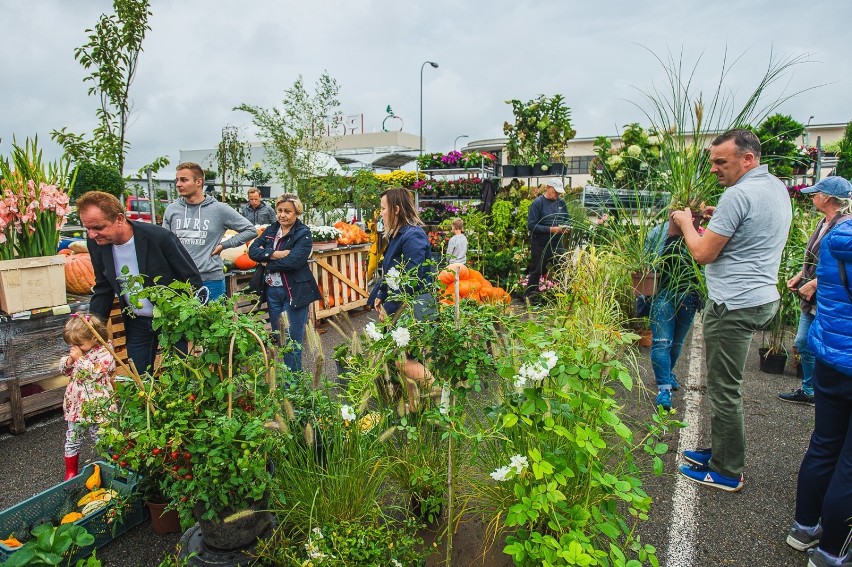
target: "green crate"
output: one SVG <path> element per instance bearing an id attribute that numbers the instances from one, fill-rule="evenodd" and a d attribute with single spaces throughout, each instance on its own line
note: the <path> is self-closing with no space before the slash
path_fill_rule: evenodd
<path id="1" fill-rule="evenodd" d="M 91 554 L 93 550 L 101 547 L 129 529 L 141 523 L 146 519 L 147 511 L 135 491 L 139 478 L 137 474 L 118 471 L 114 466 L 104 462 L 97 462 L 101 470 L 102 488 L 110 488 L 118 492 L 125 500 L 126 506 L 123 514 L 118 514 L 118 520 L 111 520 L 114 514 L 112 505 L 101 509 L 75 522 L 75 524 L 83 527 L 96 538 L 94 544 L 77 550 L 72 559 L 72 563 Z M 0 513 L 0 539 L 6 538 L 10 534 L 25 527 L 30 527 L 43 518 L 49 518 L 53 520 L 70 494 L 81 487 L 85 487 L 85 482 L 94 472 L 94 462 L 84 467 L 80 474 L 5 510 Z M 20 548 L 12 548 L 0 543 L 0 561 L 4 561 Z"/>

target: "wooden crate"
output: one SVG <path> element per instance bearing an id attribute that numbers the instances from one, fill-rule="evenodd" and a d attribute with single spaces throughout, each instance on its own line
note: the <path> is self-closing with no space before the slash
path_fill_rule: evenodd
<path id="1" fill-rule="evenodd" d="M 324 251 L 316 251 L 312 254 L 310 267 L 325 299 L 314 303 L 314 319 L 318 320 L 348 311 L 366 306 L 369 294 L 366 277 L 366 263 L 370 245 L 365 244 Z"/>
<path id="2" fill-rule="evenodd" d="M 0 310 L 8 314 L 12 314 L 34 309 L 63 305 L 67 302 L 65 289 L 64 256 L 47 256 L 43 257 L 26 258 L 0 261 Z"/>

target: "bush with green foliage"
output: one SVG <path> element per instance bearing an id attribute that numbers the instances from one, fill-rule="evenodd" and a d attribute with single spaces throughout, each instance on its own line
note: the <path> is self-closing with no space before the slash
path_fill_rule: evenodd
<path id="1" fill-rule="evenodd" d="M 125 182 L 120 172 L 108 166 L 86 161 L 79 161 L 77 164 L 77 173 L 76 182 L 71 193 L 71 197 L 75 199 L 84 193 L 95 190 L 106 192 L 114 196 L 123 201 L 123 196 L 125 189 Z"/>
<path id="2" fill-rule="evenodd" d="M 791 116 L 778 113 L 770 116 L 754 130 L 761 143 L 761 162 L 768 165 L 770 173 L 779 177 L 790 178 L 794 170 L 803 167 L 807 167 L 810 163 L 803 160 L 800 154 L 799 145 L 794 141 L 804 134 L 804 125 L 796 121 Z"/>

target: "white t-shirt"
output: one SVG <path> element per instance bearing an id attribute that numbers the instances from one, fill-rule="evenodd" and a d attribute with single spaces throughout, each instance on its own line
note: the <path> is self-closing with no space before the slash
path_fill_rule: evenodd
<path id="1" fill-rule="evenodd" d="M 129 275 L 134 276 L 140 275 L 135 247 L 135 240 L 132 236 L 129 241 L 123 244 L 113 244 L 113 249 L 114 263 L 117 279 L 123 289 L 123 283 L 125 279 L 123 275 L 123 268 L 126 267 Z M 141 299 L 141 308 L 130 303 L 129 294 L 125 293 L 123 296 L 137 316 L 153 317 L 153 304 L 147 299 Z M 137 289 L 141 289 L 140 285 Z"/>
<path id="2" fill-rule="evenodd" d="M 466 264 L 466 254 L 468 247 L 468 242 L 466 236 L 462 233 L 451 237 L 448 244 L 446 252 L 448 263 L 453 263 Z"/>

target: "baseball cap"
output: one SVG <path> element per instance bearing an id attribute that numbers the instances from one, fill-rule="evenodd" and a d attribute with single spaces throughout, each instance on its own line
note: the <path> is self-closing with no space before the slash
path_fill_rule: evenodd
<path id="1" fill-rule="evenodd" d="M 840 176 L 831 176 L 823 179 L 813 186 L 802 189 L 800 193 L 809 194 L 819 192 L 836 197 L 843 198 L 852 198 L 852 183 Z"/>
<path id="2" fill-rule="evenodd" d="M 564 186 L 561 180 L 557 179 L 547 181 L 546 185 L 553 187 L 558 194 L 564 194 L 565 192 Z"/>

